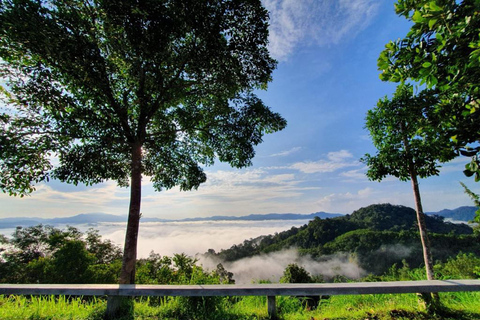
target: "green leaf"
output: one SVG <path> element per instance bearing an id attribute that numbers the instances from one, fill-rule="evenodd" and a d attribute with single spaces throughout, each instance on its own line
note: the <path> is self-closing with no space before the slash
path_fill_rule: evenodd
<path id="1" fill-rule="evenodd" d="M 412 21 L 416 23 L 420 23 L 424 21 L 424 19 L 420 11 L 416 10 L 412 17 Z"/>
<path id="2" fill-rule="evenodd" d="M 436 1 L 431 1 L 429 4 L 430 9 L 434 11 L 441 11 L 442 9 L 441 7 L 437 5 Z"/>
<path id="3" fill-rule="evenodd" d="M 428 68 L 433 64 L 429 62 L 424 62 L 422 65 L 422 67 L 427 68 Z"/>
<path id="4" fill-rule="evenodd" d="M 431 19 L 428 21 L 428 25 L 431 30 L 435 24 L 436 24 L 437 20 L 438 19 Z"/>

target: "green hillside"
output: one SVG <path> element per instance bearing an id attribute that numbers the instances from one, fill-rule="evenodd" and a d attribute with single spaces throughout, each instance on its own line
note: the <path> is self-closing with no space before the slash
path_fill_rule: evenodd
<path id="1" fill-rule="evenodd" d="M 404 260 L 413 267 L 420 266 L 423 262 L 422 250 L 418 233 L 415 210 L 407 207 L 388 204 L 376 204 L 356 210 L 352 214 L 328 219 L 322 219 L 316 218 L 300 228 L 293 227 L 289 230 L 272 235 L 262 236 L 254 239 L 246 240 L 241 244 L 233 246 L 217 253 L 212 250 L 207 251 L 207 255 L 213 256 L 225 261 L 233 261 L 252 256 L 292 248 L 298 248 L 301 254 L 308 254 L 318 259 L 322 259 L 327 256 L 339 253 L 349 253 L 355 256 L 359 265 L 370 272 L 380 274 L 384 272 L 395 263 L 400 263 Z M 444 221 L 444 217 L 434 216 L 426 216 L 426 223 L 430 234 L 434 259 L 440 261 L 444 261 L 460 252 L 472 252 L 480 255 L 480 246 L 477 235 L 473 234 L 472 228 L 465 224 L 456 224 Z"/>

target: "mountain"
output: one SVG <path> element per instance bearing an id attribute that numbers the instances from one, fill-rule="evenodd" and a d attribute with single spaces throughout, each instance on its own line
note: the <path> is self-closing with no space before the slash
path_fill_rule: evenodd
<path id="1" fill-rule="evenodd" d="M 58 218 L 50 218 L 50 219 L 31 217 L 7 218 L 0 219 L 0 229 L 9 228 L 14 228 L 17 226 L 31 226 L 40 224 L 51 225 L 59 225 L 92 224 L 109 222 L 112 223 L 121 223 L 126 222 L 127 216 L 101 213 L 90 213 L 86 214 L 79 214 L 74 216 Z M 343 214 L 335 213 L 318 212 L 309 214 L 280 213 L 260 214 L 252 214 L 245 216 L 219 216 L 201 217 L 181 219 L 165 219 L 142 217 L 142 222 L 184 222 L 207 221 L 254 221 L 277 220 L 311 220 L 317 217 L 321 219 L 326 219 L 344 216 Z M 438 212 L 430 212 L 426 214 L 432 216 L 436 215 L 457 221 L 463 221 L 467 222 L 473 219 L 477 207 L 464 206 L 453 210 L 445 209 Z M 357 217 L 361 215 L 361 208 L 360 211 L 356 213 Z M 384 214 L 382 219 L 389 219 Z M 386 221 L 382 222 L 378 221 L 375 223 L 385 223 Z M 395 215 L 398 221 L 399 216 Z"/>
<path id="2" fill-rule="evenodd" d="M 417 226 L 415 209 L 388 204 L 377 204 L 355 210 L 352 214 L 328 219 L 313 219 L 306 225 L 299 228 L 293 227 L 289 230 L 248 240 L 217 253 L 211 249 L 204 255 L 226 262 L 235 261 L 243 258 L 280 251 L 291 248 L 297 248 L 301 254 L 308 254 L 315 258 L 321 259 L 326 256 L 352 254 L 362 267 L 380 274 L 384 272 L 395 263 L 401 265 L 403 259 L 412 266 L 417 267 L 423 263 L 422 249 Z M 449 222 L 439 216 L 426 216 L 426 223 L 429 233 L 435 259 L 442 261 L 454 256 L 460 251 L 480 254 L 479 236 L 473 234 L 472 228 L 465 224 L 457 224 Z"/>
<path id="3" fill-rule="evenodd" d="M 6 218 L 0 219 L 0 229 L 10 228 L 14 228 L 18 226 L 32 226 L 40 224 L 49 225 L 57 225 L 61 224 L 66 225 L 106 223 L 121 223 L 126 222 L 126 216 L 122 216 L 102 213 L 90 213 L 88 214 L 79 214 L 74 216 L 68 217 L 44 219 L 44 218 L 23 217 L 17 218 Z M 141 222 L 183 222 L 206 221 L 250 221 L 273 220 L 310 220 L 316 217 L 324 219 L 343 215 L 334 213 L 316 212 L 318 213 L 306 214 L 291 214 L 293 213 L 281 214 L 274 213 L 270 214 L 253 214 L 246 216 L 222 216 L 202 217 L 173 220 L 154 218 L 142 217 Z"/>
<path id="4" fill-rule="evenodd" d="M 454 221 L 462 221 L 467 222 L 471 221 L 475 217 L 475 213 L 478 209 L 477 207 L 471 206 L 463 206 L 452 210 L 448 209 L 445 209 L 438 212 L 428 212 L 427 215 L 436 215 L 441 216 L 447 219 L 450 219 Z"/>
<path id="5" fill-rule="evenodd" d="M 30 217 L 14 218 L 6 218 L 0 219 L 0 229 L 9 228 L 14 228 L 18 226 L 32 226 L 40 224 L 49 225 L 65 225 L 88 224 L 94 225 L 98 223 L 121 223 L 126 222 L 127 217 L 123 216 L 101 213 L 90 213 L 86 214 L 79 214 L 74 216 L 48 219 L 44 218 L 34 218 Z M 142 221 L 147 222 L 161 222 L 166 220 L 151 218 L 143 218 Z"/>
<path id="6" fill-rule="evenodd" d="M 254 221 L 277 220 L 310 220 L 316 217 L 323 219 L 336 217 L 344 215 L 336 213 L 316 212 L 318 213 L 304 214 L 296 214 L 290 213 L 280 214 L 276 213 L 266 214 L 253 214 L 246 216 L 214 216 L 202 218 L 189 218 L 176 221 Z"/>

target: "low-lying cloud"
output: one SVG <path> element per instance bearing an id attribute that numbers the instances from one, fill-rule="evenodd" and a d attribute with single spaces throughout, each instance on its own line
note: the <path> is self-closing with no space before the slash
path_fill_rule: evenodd
<path id="1" fill-rule="evenodd" d="M 278 282 L 282 276 L 284 271 L 289 264 L 295 263 L 305 269 L 313 276 L 318 275 L 322 275 L 326 281 L 336 276 L 345 276 L 352 279 L 357 279 L 366 275 L 366 271 L 362 269 L 351 255 L 347 254 L 340 254 L 323 256 L 320 261 L 314 259 L 308 255 L 299 255 L 297 249 L 292 248 L 286 250 L 250 257 L 231 262 L 227 262 L 208 256 L 199 256 L 199 262 L 207 269 L 214 270 L 219 262 L 230 272 L 234 274 L 233 278 L 237 284 L 247 284 L 255 281 L 266 280 L 274 282 Z"/>
<path id="2" fill-rule="evenodd" d="M 139 232 L 138 249 L 138 256 L 141 258 L 148 257 L 149 253 L 153 251 L 163 256 L 171 256 L 176 253 L 184 253 L 190 256 L 205 253 L 209 248 L 218 251 L 229 248 L 233 245 L 241 243 L 245 240 L 255 238 L 262 235 L 266 235 L 287 230 L 294 226 L 298 227 L 308 223 L 308 220 L 270 220 L 268 221 L 209 221 L 187 222 L 163 222 L 141 223 Z M 105 224 L 103 223 L 93 227 L 99 230 L 101 235 L 119 245 L 123 246 L 125 234 L 125 224 Z M 81 228 L 86 230 L 88 226 L 84 226 Z"/>

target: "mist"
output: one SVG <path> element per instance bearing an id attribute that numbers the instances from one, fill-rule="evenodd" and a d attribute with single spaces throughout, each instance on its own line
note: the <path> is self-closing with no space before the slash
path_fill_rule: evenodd
<path id="1" fill-rule="evenodd" d="M 208 270 L 214 270 L 218 264 L 222 263 L 226 270 L 234 274 L 233 278 L 237 284 L 247 284 L 264 280 L 278 282 L 289 264 L 295 263 L 304 268 L 313 276 L 321 275 L 326 282 L 337 276 L 344 276 L 351 279 L 356 279 L 366 276 L 367 272 L 359 264 L 357 260 L 362 258 L 346 253 L 324 256 L 314 260 L 310 255 L 300 255 L 296 248 L 245 258 L 234 262 L 226 262 L 203 254 L 211 248 L 217 252 L 235 245 L 241 244 L 245 240 L 276 233 L 306 224 L 309 220 L 270 220 L 268 221 L 206 221 L 184 222 L 163 222 L 141 223 L 139 232 L 138 247 L 138 258 L 147 258 L 152 251 L 163 256 L 172 256 L 178 253 L 184 253 L 189 256 L 197 258 L 202 266 Z M 98 230 L 104 239 L 110 239 L 122 249 L 125 235 L 125 223 L 100 223 L 92 225 L 73 225 L 83 232 L 91 228 Z M 376 254 L 400 258 L 405 258 L 412 254 L 412 249 L 401 245 L 391 245 L 378 248 Z M 1 229 L 0 233 L 9 236 L 15 229 Z M 55 226 L 62 229 L 67 226 Z"/>
<path id="2" fill-rule="evenodd" d="M 351 279 L 357 279 L 364 276 L 368 273 L 360 267 L 354 257 L 348 254 L 341 254 L 322 256 L 320 261 L 314 259 L 309 255 L 300 255 L 297 249 L 292 248 L 286 250 L 245 258 L 232 262 L 225 262 L 213 257 L 201 255 L 197 257 L 199 261 L 206 269 L 211 270 L 215 269 L 218 263 L 222 263 L 226 270 L 234 274 L 233 278 L 236 284 L 247 284 L 264 280 L 275 282 L 279 281 L 286 267 L 290 264 L 295 263 L 309 272 L 311 276 L 318 275 L 322 275 L 326 282 L 336 276 L 345 276 Z"/>
<path id="3" fill-rule="evenodd" d="M 138 245 L 138 258 L 146 258 L 153 251 L 163 256 L 171 256 L 177 253 L 184 253 L 190 256 L 204 253 L 211 249 L 218 251 L 229 248 L 246 240 L 287 230 L 294 226 L 299 227 L 308 223 L 308 220 L 270 220 L 266 221 L 215 221 L 175 222 L 140 222 Z M 97 223 L 95 224 L 74 224 L 73 226 L 84 232 L 91 228 L 98 230 L 102 238 L 110 240 L 123 249 L 126 227 L 126 223 Z M 14 232 L 14 228 L 0 229 L 0 233 L 8 237 Z M 67 225 L 55 225 L 56 228 L 65 229 Z"/>

